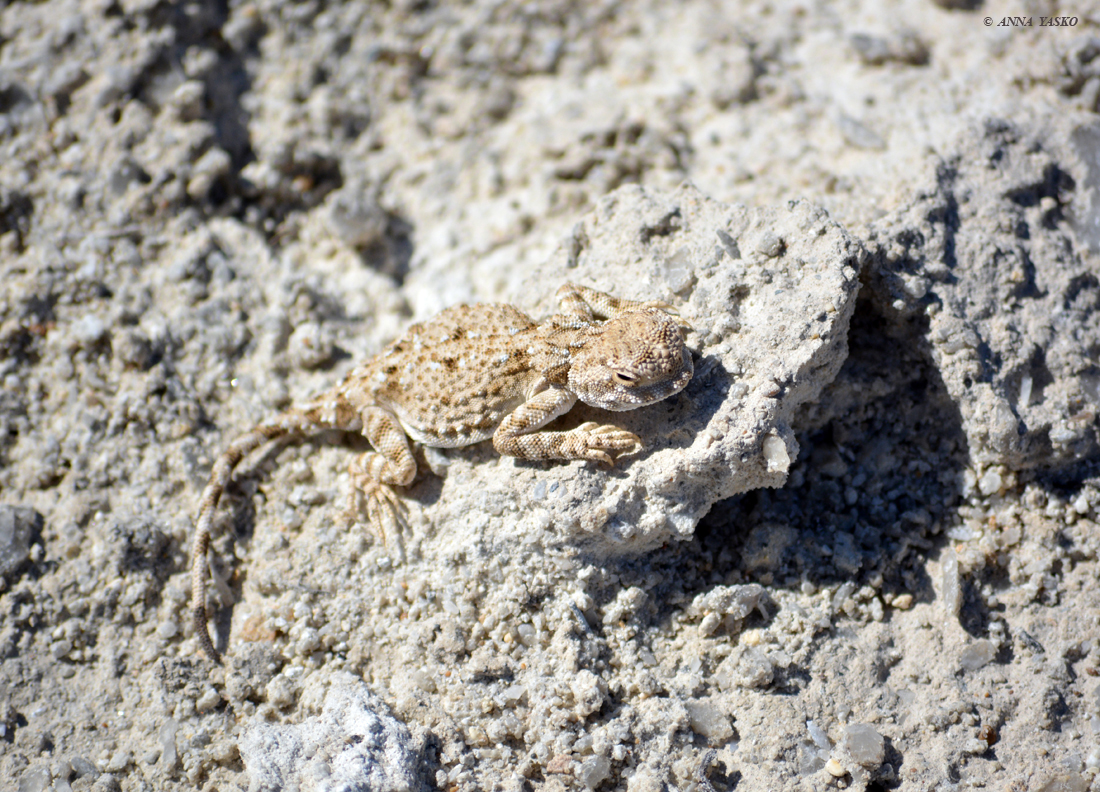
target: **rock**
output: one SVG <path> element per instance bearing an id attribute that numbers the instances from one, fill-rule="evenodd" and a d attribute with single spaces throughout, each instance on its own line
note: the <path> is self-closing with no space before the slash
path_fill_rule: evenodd
<path id="1" fill-rule="evenodd" d="M 690 538 L 699 519 L 716 501 L 757 488 L 782 486 L 799 449 L 792 428 L 800 406 L 815 398 L 833 378 L 847 354 L 847 330 L 857 290 L 862 248 L 820 208 L 801 200 L 778 207 L 750 209 L 709 200 L 690 184 L 670 193 L 630 186 L 617 190 L 599 203 L 548 262 L 532 274 L 531 283 L 548 284 L 517 304 L 540 318 L 557 310 L 552 297 L 558 285 L 571 280 L 632 299 L 668 301 L 695 328 L 687 342 L 696 353 L 695 375 L 683 393 L 648 408 L 613 414 L 578 405 L 567 420 L 611 422 L 643 437 L 645 451 L 621 461 L 612 472 L 582 463 L 542 465 L 510 460 L 507 488 L 490 500 L 485 491 L 499 488 L 501 473 L 496 467 L 476 469 L 452 463 L 435 522 L 444 524 L 451 515 L 486 527 L 511 523 L 500 519 L 501 508 L 523 516 L 543 515 L 560 538 L 609 554 L 638 553 L 672 540 Z"/>
<path id="2" fill-rule="evenodd" d="M 361 680 L 345 671 L 332 676 L 332 684 L 325 696 L 321 714 L 294 724 L 271 723 L 258 716 L 249 725 L 240 746 L 240 755 L 249 776 L 249 792 L 317 786 L 347 792 L 407 792 L 424 789 L 416 752 L 406 726 L 393 717 L 385 703 Z"/>
<path id="3" fill-rule="evenodd" d="M 692 730 L 706 738 L 710 745 L 721 745 L 727 742 L 734 736 L 734 732 L 729 715 L 720 695 L 686 701 L 684 705 L 689 717 Z"/>
<path id="4" fill-rule="evenodd" d="M 377 186 L 357 181 L 346 185 L 330 194 L 325 202 L 324 219 L 332 235 L 353 249 L 365 249 L 382 241 L 390 225 L 390 216 L 378 203 Z"/>
<path id="5" fill-rule="evenodd" d="M 714 676 L 720 689 L 727 692 L 742 688 L 764 688 L 772 683 L 774 675 L 774 667 L 771 661 L 760 649 L 750 646 L 737 646 L 731 653 L 717 668 Z"/>
<path id="6" fill-rule="evenodd" d="M 968 671 L 975 671 L 983 667 L 993 660 L 996 655 L 996 648 L 992 642 L 987 639 L 979 639 L 965 648 L 959 655 L 959 664 L 962 669 Z"/>
<path id="7" fill-rule="evenodd" d="M 961 610 L 963 592 L 962 591 L 958 557 L 953 549 L 949 548 L 944 552 L 942 564 L 942 590 L 941 595 L 945 616 L 957 618 Z"/>
<path id="8" fill-rule="evenodd" d="M 1097 184 L 1096 134 L 1078 134 L 1071 144 L 1063 131 L 994 119 L 962 135 L 955 152 L 940 159 L 930 185 L 907 205 L 872 224 L 868 245 L 872 253 L 871 290 L 885 315 L 923 326 L 922 337 L 952 399 L 958 404 L 972 462 L 983 467 L 999 463 L 1013 469 L 1057 467 L 1100 451 L 1095 419 L 1100 409 L 1100 379 L 1091 355 L 1100 343 L 1100 280 L 1075 231 L 1069 207 L 1074 205 L 1082 239 L 1088 239 L 1094 212 L 1079 207 L 1100 205 L 1086 193 L 1074 202 L 1074 184 Z"/>
<path id="9" fill-rule="evenodd" d="M 577 716 L 583 719 L 596 712 L 602 707 L 605 699 L 606 684 L 590 671 L 586 670 L 580 670 L 570 683 L 570 689 L 573 695 Z"/>
<path id="10" fill-rule="evenodd" d="M 845 728 L 845 739 L 843 744 L 854 761 L 865 767 L 876 767 L 882 764 L 885 755 L 884 738 L 871 725 L 863 723 L 850 723 Z"/>
<path id="11" fill-rule="evenodd" d="M 742 620 L 758 609 L 766 615 L 762 604 L 768 598 L 765 590 L 758 583 L 735 586 L 718 586 L 696 597 L 692 602 L 687 613 L 692 616 L 704 616 L 700 631 L 705 635 L 713 634 L 723 619 L 731 628 L 738 628 Z"/>
<path id="12" fill-rule="evenodd" d="M 39 538 L 44 522 L 43 516 L 31 508 L 2 505 L 0 509 L 0 576 L 6 577 L 13 574 L 29 559 L 31 547 Z"/>
<path id="13" fill-rule="evenodd" d="M 43 766 L 32 766 L 21 775 L 18 788 L 18 792 L 44 792 L 49 786 L 51 778 L 49 769 Z"/>
<path id="14" fill-rule="evenodd" d="M 1087 792 L 1091 784 L 1090 780 L 1085 776 L 1076 772 L 1072 772 L 1066 774 L 1056 775 L 1045 781 L 1042 785 L 1038 787 L 1038 792 Z"/>
<path id="15" fill-rule="evenodd" d="M 576 772 L 576 776 L 586 789 L 593 790 L 609 777 L 611 769 L 610 761 L 606 757 L 594 756 L 585 760 Z"/>

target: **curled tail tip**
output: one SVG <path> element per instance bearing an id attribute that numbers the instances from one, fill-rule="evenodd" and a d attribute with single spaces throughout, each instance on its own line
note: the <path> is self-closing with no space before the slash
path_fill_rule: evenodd
<path id="1" fill-rule="evenodd" d="M 200 606 L 196 606 L 193 613 L 193 621 L 195 633 L 201 648 L 206 657 L 215 663 L 220 665 L 222 662 L 222 658 L 209 635 L 207 621 L 207 615 L 204 607 Z"/>

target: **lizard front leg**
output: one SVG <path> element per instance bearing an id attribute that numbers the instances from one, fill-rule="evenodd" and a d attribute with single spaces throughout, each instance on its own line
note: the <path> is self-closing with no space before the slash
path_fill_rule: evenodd
<path id="1" fill-rule="evenodd" d="M 397 531 L 403 523 L 404 506 L 392 486 L 406 486 L 412 482 L 417 468 L 407 437 L 396 416 L 390 411 L 380 407 L 370 407 L 362 410 L 363 432 L 375 450 L 362 454 L 349 465 L 349 472 L 353 485 L 348 502 L 349 517 L 354 517 L 365 498 L 365 511 L 373 531 L 385 543 L 389 534 Z"/>
<path id="2" fill-rule="evenodd" d="M 679 319 L 678 313 L 674 306 L 662 301 L 638 301 L 623 299 L 579 284 L 567 283 L 558 289 L 556 296 L 562 314 L 573 316 L 588 320 L 599 319 L 612 319 L 625 313 L 633 312 L 645 308 L 656 308 L 675 317 L 679 324 L 690 330 L 686 322 Z"/>
<path id="3" fill-rule="evenodd" d="M 550 388 L 536 394 L 506 417 L 493 435 L 494 448 L 501 454 L 530 460 L 551 459 L 571 460 L 583 459 L 601 462 L 609 466 L 614 462 L 608 451 L 617 452 L 636 451 L 642 449 L 642 443 L 636 435 L 618 427 L 587 422 L 570 431 L 560 432 L 537 432 L 540 428 L 569 410 L 577 401 L 576 395 L 562 388 Z"/>

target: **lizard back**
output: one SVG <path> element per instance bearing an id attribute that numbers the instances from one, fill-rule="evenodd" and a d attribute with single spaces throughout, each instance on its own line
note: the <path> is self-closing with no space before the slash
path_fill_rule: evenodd
<path id="1" fill-rule="evenodd" d="M 345 397 L 355 406 L 378 405 L 394 412 L 409 436 L 428 446 L 449 448 L 467 445 L 490 438 L 501 421 L 524 401 L 529 384 L 540 376 L 533 364 L 538 323 L 514 307 L 502 303 L 451 306 L 433 319 L 412 325 L 401 338 L 391 343 L 379 356 L 353 371 L 345 385 Z"/>

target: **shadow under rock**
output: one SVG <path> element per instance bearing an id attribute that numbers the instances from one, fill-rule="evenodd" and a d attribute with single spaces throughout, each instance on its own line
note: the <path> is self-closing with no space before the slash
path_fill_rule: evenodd
<path id="1" fill-rule="evenodd" d="M 940 528 L 960 499 L 960 478 L 968 458 L 961 418 L 922 342 L 922 328 L 892 324 L 875 312 L 869 301 L 861 301 L 849 333 L 850 354 L 834 383 L 827 388 L 816 406 L 807 409 L 799 439 L 801 450 L 785 488 L 758 490 L 721 502 L 698 524 L 695 541 L 672 544 L 638 559 L 619 559 L 610 563 L 586 557 L 585 562 L 601 568 L 588 591 L 600 606 L 610 603 L 621 589 L 636 585 L 646 591 L 648 605 L 635 616 L 639 623 L 659 627 L 667 624 L 699 595 L 721 586 L 758 583 L 768 590 L 838 587 L 834 608 L 866 585 L 889 600 L 904 593 L 921 602 L 933 601 L 936 593 L 926 571 L 927 559 L 946 544 Z M 740 630 L 768 622 L 775 611 L 765 597 L 761 602 L 768 615 L 755 611 L 745 616 Z M 787 692 L 795 692 L 807 682 L 796 674 L 780 681 Z M 700 393 L 716 392 L 721 382 L 699 382 Z M 720 370 L 705 373 L 705 377 L 728 381 L 729 376 Z"/>
<path id="2" fill-rule="evenodd" d="M 385 231 L 381 237 L 364 248 L 359 254 L 363 263 L 372 269 L 390 277 L 399 286 L 403 286 L 410 271 L 412 258 L 414 253 L 413 236 L 415 229 L 413 225 L 404 218 L 391 212 L 387 212 Z"/>
<path id="3" fill-rule="evenodd" d="M 849 333 L 850 354 L 834 382 L 824 391 L 806 429 L 798 436 L 801 450 L 786 487 L 776 490 L 759 490 L 716 506 L 698 529 L 699 544 L 732 552 L 730 572 L 747 582 L 793 587 L 853 584 L 852 592 L 865 584 L 888 595 L 908 594 L 918 601 L 932 601 L 935 593 L 925 570 L 925 560 L 942 542 L 940 524 L 960 498 L 959 479 L 968 457 L 961 417 L 922 343 L 922 327 L 892 324 L 875 312 L 869 301 L 861 301 Z"/>
<path id="4" fill-rule="evenodd" d="M 850 327 L 849 358 L 814 408 L 807 410 L 798 440 L 802 448 L 785 487 L 775 490 L 759 490 L 718 503 L 697 527 L 695 541 L 663 548 L 636 562 L 625 559 L 603 568 L 626 586 L 635 581 L 646 589 L 652 608 L 642 621 L 664 624 L 697 596 L 718 586 L 757 583 L 768 589 L 839 587 L 836 607 L 864 585 L 891 599 L 906 593 L 916 601 L 931 602 L 936 594 L 926 571 L 926 560 L 946 543 L 940 528 L 960 499 L 960 476 L 968 458 L 961 418 L 923 344 L 921 327 L 893 325 L 875 312 L 869 301 L 862 301 Z M 762 617 L 755 613 L 746 617 L 742 629 Z M 792 677 L 787 684 L 797 689 L 800 680 Z"/>
<path id="5" fill-rule="evenodd" d="M 157 60 L 139 75 L 131 89 L 132 95 L 154 108 L 163 104 L 185 72 L 184 61 L 193 52 L 206 50 L 214 55 L 208 68 L 203 70 L 204 104 L 202 115 L 213 124 L 217 145 L 231 155 L 233 168 L 237 171 L 254 158 L 248 127 L 249 115 L 240 100 L 252 87 L 242 56 L 221 36 L 221 30 L 229 16 L 228 6 L 220 0 L 200 0 L 185 7 L 180 4 L 160 4 L 150 12 L 148 23 L 155 28 L 168 28 L 172 30 L 171 44 L 165 45 Z"/>

